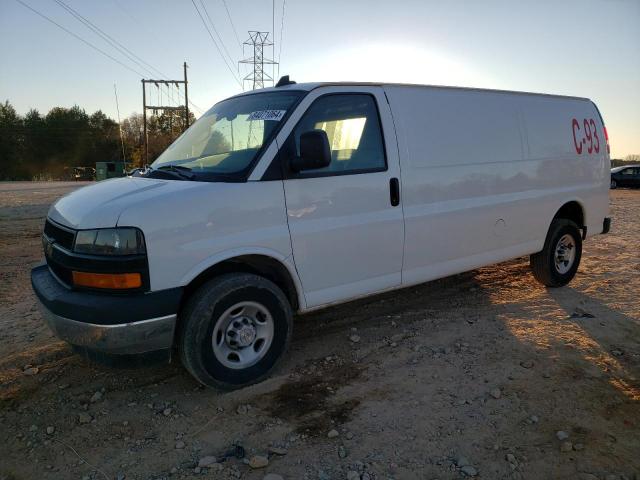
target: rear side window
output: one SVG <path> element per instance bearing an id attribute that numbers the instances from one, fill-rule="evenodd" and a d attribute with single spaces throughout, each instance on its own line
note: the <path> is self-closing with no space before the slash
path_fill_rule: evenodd
<path id="1" fill-rule="evenodd" d="M 299 156 L 300 136 L 307 131 L 319 129 L 324 130 L 327 134 L 331 150 L 331 164 L 327 167 L 321 169 L 305 171 L 301 176 L 307 176 L 350 174 L 386 170 L 386 163 L 383 140 L 378 112 L 374 98 L 367 94 L 336 94 L 321 97 L 314 102 L 304 115 L 295 128 L 292 135 L 295 143 L 295 154 Z"/>

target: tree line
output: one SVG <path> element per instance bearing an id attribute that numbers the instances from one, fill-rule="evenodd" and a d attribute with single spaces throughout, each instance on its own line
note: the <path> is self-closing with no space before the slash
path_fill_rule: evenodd
<path id="1" fill-rule="evenodd" d="M 96 162 L 126 160 L 128 168 L 139 167 L 145 165 L 144 152 L 143 119 L 141 114 L 133 114 L 119 124 L 99 110 L 90 115 L 76 105 L 70 108 L 54 107 L 44 116 L 34 109 L 20 116 L 9 102 L 0 103 L 0 180 L 66 179 L 71 177 L 74 167 L 95 167 Z M 149 164 L 182 132 L 185 126 L 184 110 L 178 109 L 148 116 L 147 123 L 149 158 Z M 190 111 L 190 124 L 195 120 Z"/>
<path id="2" fill-rule="evenodd" d="M 631 154 L 633 155 L 628 155 L 623 158 L 625 159 L 611 159 L 611 166 L 614 167 L 623 166 L 629 164 L 640 164 L 640 154 Z"/>

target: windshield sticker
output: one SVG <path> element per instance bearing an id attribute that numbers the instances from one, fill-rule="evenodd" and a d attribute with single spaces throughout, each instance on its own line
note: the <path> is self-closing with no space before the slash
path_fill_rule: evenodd
<path id="1" fill-rule="evenodd" d="M 247 119 L 249 121 L 257 120 L 272 121 L 279 121 L 283 118 L 286 113 L 286 110 L 265 110 L 263 111 L 255 111 L 250 114 Z"/>

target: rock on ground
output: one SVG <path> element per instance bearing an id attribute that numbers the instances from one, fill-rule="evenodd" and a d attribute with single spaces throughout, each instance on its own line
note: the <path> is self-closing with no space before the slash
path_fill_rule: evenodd
<path id="1" fill-rule="evenodd" d="M 198 466 L 201 467 L 207 467 L 217 462 L 217 460 L 215 456 L 206 456 L 199 459 Z"/>
<path id="2" fill-rule="evenodd" d="M 269 462 L 268 458 L 264 456 L 258 455 L 254 455 L 256 456 L 251 457 L 249 461 L 249 466 L 254 469 L 264 468 L 264 467 L 268 466 Z"/>

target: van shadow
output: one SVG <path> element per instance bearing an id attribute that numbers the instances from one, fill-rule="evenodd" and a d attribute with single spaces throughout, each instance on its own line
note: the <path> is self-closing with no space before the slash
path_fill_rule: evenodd
<path id="1" fill-rule="evenodd" d="M 314 312 L 296 316 L 294 326 L 294 346 L 304 346 L 309 341 L 339 332 L 348 334 L 351 329 L 382 326 L 396 323 L 399 329 L 419 319 L 427 321 L 432 320 L 446 320 L 455 309 L 457 314 L 461 313 L 471 320 L 476 317 L 478 308 L 491 305 L 491 299 L 485 293 L 476 277 L 476 272 L 471 271 L 411 287 L 404 288 L 330 307 Z"/>
<path id="2" fill-rule="evenodd" d="M 475 402 L 487 396 L 488 387 L 477 381 L 467 382 L 468 374 L 502 388 L 508 405 L 499 423 L 499 430 L 484 439 L 481 425 L 477 424 L 478 432 L 457 443 L 442 441 L 437 448 L 459 448 L 460 444 L 494 442 L 496 433 L 529 459 L 532 470 L 547 478 L 568 478 L 576 475 L 575 454 L 562 455 L 554 432 L 566 429 L 575 443 L 589 445 L 591 452 L 582 456 L 579 467 L 606 472 L 612 469 L 627 473 L 640 446 L 640 439 L 633 432 L 640 424 L 638 358 L 640 335 L 640 321 L 615 310 L 602 301 L 575 288 L 546 289 L 538 284 L 531 275 L 527 257 L 435 281 L 296 317 L 291 357 L 285 364 L 286 371 L 293 372 L 306 363 L 333 354 L 349 358 L 353 350 L 366 349 L 361 343 L 376 341 L 381 347 L 359 363 L 362 373 L 336 382 L 344 393 L 340 400 L 358 400 L 355 412 L 350 412 L 349 420 L 360 421 L 378 404 L 379 411 L 406 410 L 406 399 L 416 397 L 428 404 L 433 417 L 444 421 L 455 414 L 455 402 L 446 412 L 437 407 L 444 391 L 454 396 L 462 390 L 472 402 L 466 408 L 482 419 L 488 412 Z M 401 357 L 400 349 L 385 349 L 383 339 L 408 330 L 417 334 L 405 347 L 405 351 L 421 343 L 436 355 L 427 355 L 415 372 L 424 383 L 433 382 L 433 388 L 419 386 L 393 377 L 403 377 L 402 371 L 389 372 L 393 357 Z M 432 380 L 431 371 L 442 365 L 441 346 L 454 348 L 442 372 L 448 379 Z M 545 419 L 539 429 L 522 430 L 525 411 L 534 412 Z M 269 409 L 276 413 L 281 406 L 294 413 L 288 419 L 304 418 L 304 411 L 296 412 L 295 404 L 275 402 Z M 362 342 L 354 346 L 348 339 L 354 333 L 362 337 Z M 471 353 L 457 350 L 456 346 L 469 343 Z M 296 391 L 298 379 L 285 382 L 292 391 Z M 505 466 L 501 456 L 495 467 L 499 471 Z M 318 382 L 326 372 L 320 369 L 315 378 Z M 594 314 L 593 319 L 581 312 Z"/>
<path id="3" fill-rule="evenodd" d="M 583 331 L 588 341 L 595 342 L 590 347 L 592 360 L 610 377 L 612 382 L 630 398 L 640 402 L 640 336 L 638 332 L 640 328 L 640 319 L 636 319 L 615 310 L 600 300 L 569 286 L 561 289 L 550 290 L 549 294 L 565 312 L 567 316 L 567 321 L 572 323 Z"/>

